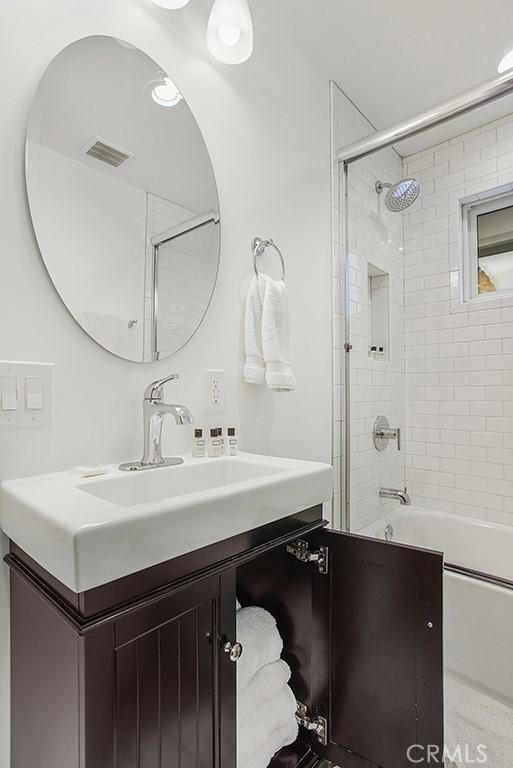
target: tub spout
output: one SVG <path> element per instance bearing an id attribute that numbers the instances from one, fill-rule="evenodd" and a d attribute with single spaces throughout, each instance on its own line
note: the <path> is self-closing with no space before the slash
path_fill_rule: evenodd
<path id="1" fill-rule="evenodd" d="M 406 486 L 403 490 L 399 489 L 387 488 L 379 488 L 379 496 L 382 498 L 393 498 L 399 500 L 400 504 L 405 505 L 411 505 L 411 500 L 406 488 Z"/>

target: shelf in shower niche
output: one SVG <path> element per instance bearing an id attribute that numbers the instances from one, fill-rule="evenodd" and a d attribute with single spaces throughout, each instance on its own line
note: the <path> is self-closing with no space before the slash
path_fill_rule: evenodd
<path id="1" fill-rule="evenodd" d="M 389 274 L 369 262 L 367 268 L 367 278 L 368 292 L 367 296 L 368 306 L 368 340 L 369 358 L 378 362 L 385 362 L 389 360 Z M 382 358 L 379 351 L 381 347 L 382 351 Z"/>

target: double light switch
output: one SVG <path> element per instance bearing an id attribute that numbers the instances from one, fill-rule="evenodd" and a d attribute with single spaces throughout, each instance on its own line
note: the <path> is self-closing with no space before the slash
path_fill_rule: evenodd
<path id="1" fill-rule="evenodd" d="M 0 426 L 11 427 L 42 426 L 50 424 L 52 419 L 53 391 L 53 364 L 0 361 Z"/>

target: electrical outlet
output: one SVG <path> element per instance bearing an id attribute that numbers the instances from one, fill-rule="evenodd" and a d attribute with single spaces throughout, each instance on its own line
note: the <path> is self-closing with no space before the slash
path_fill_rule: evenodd
<path id="1" fill-rule="evenodd" d="M 205 370 L 206 384 L 206 412 L 220 412 L 224 410 L 224 370 L 208 369 Z"/>

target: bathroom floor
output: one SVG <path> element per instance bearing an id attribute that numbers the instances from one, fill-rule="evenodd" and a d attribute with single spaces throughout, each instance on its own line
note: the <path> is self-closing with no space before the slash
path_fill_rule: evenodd
<path id="1" fill-rule="evenodd" d="M 489 695 L 467 683 L 445 674 L 445 735 L 446 745 L 452 754 L 458 744 L 462 751 L 462 760 L 449 764 L 457 766 L 465 765 L 465 745 L 468 745 L 468 757 L 466 765 L 472 760 L 477 764 L 481 763 L 488 768 L 510 768 L 513 764 L 513 707 Z M 487 758 L 486 763 L 477 751 L 479 744 L 485 745 Z"/>

